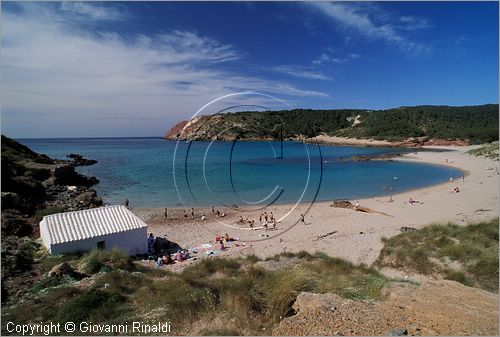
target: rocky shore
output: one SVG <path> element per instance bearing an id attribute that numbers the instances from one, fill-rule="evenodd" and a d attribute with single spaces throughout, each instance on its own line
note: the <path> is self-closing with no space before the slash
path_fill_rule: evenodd
<path id="1" fill-rule="evenodd" d="M 61 212 L 79 210 L 102 206 L 102 200 L 91 187 L 99 182 L 97 178 L 83 176 L 74 169 L 78 166 L 95 164 L 96 161 L 86 159 L 79 155 L 73 154 L 68 155 L 69 160 L 54 160 L 45 155 L 36 153 L 25 146 L 7 137 L 2 135 L 1 153 L 2 183 L 1 199 L 2 205 L 1 219 L 2 241 L 2 302 L 15 293 L 29 280 L 23 272 L 32 268 L 30 258 L 25 258 L 23 253 L 38 237 L 38 223 L 44 215 Z"/>

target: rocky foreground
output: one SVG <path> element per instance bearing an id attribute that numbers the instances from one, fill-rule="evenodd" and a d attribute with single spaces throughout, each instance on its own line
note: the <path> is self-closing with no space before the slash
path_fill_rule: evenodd
<path id="1" fill-rule="evenodd" d="M 394 284 L 385 290 L 385 300 L 376 302 L 364 301 L 355 301 L 343 298 L 335 294 L 318 294 L 306 292 L 299 294 L 293 306 L 296 314 L 281 321 L 278 327 L 273 330 L 273 335 L 420 335 L 496 335 L 498 331 L 498 295 L 483 290 L 467 287 L 456 282 L 443 280 L 437 281 L 424 281 L 420 286 L 409 283 L 402 283 Z"/>

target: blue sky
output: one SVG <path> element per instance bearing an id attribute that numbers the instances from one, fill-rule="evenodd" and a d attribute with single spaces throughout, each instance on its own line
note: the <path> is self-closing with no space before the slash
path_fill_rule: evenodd
<path id="1" fill-rule="evenodd" d="M 170 2 L 59 2 L 15 3 L 3 1 L 2 6 L 2 133 L 15 137 L 158 136 L 179 120 L 188 119 L 205 104 L 224 95 L 240 92 L 258 92 L 278 98 L 252 94 L 231 96 L 209 106 L 201 113 L 212 113 L 232 105 L 251 104 L 277 109 L 292 108 L 358 108 L 377 109 L 420 104 L 472 105 L 498 102 L 498 2 Z"/>

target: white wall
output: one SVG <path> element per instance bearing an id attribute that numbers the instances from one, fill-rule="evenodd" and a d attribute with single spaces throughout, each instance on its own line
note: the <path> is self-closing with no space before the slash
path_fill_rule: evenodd
<path id="1" fill-rule="evenodd" d="M 87 239 L 56 244 L 54 244 L 49 247 L 49 251 L 52 255 L 68 253 L 80 251 L 89 251 L 97 247 L 97 242 L 101 241 L 105 241 L 105 246 L 106 250 L 110 250 L 114 247 L 121 249 L 131 255 L 147 253 L 148 249 L 147 242 L 147 227 L 143 227 L 118 233 L 104 235 Z M 41 236 L 45 243 L 43 230 L 41 228 Z M 40 228 L 44 227 L 45 226 L 40 226 Z"/>

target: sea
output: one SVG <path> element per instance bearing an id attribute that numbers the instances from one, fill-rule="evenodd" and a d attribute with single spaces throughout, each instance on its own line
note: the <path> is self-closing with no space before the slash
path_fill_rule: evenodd
<path id="1" fill-rule="evenodd" d="M 21 143 L 36 151 L 57 159 L 66 159 L 67 154 L 76 153 L 99 162 L 95 165 L 77 167 L 81 174 L 98 177 L 99 183 L 93 187 L 107 204 L 121 204 L 128 198 L 131 207 L 180 207 L 247 206 L 254 209 L 263 208 L 271 204 L 308 203 L 338 199 L 354 200 L 369 197 L 389 195 L 446 182 L 450 177 L 457 178 L 463 175 L 460 170 L 444 166 L 393 160 L 355 160 L 355 156 L 367 156 L 414 151 L 407 149 L 372 147 L 328 146 L 289 141 L 282 142 L 218 141 L 173 141 L 154 138 L 76 138 L 54 139 L 16 139 Z"/>

